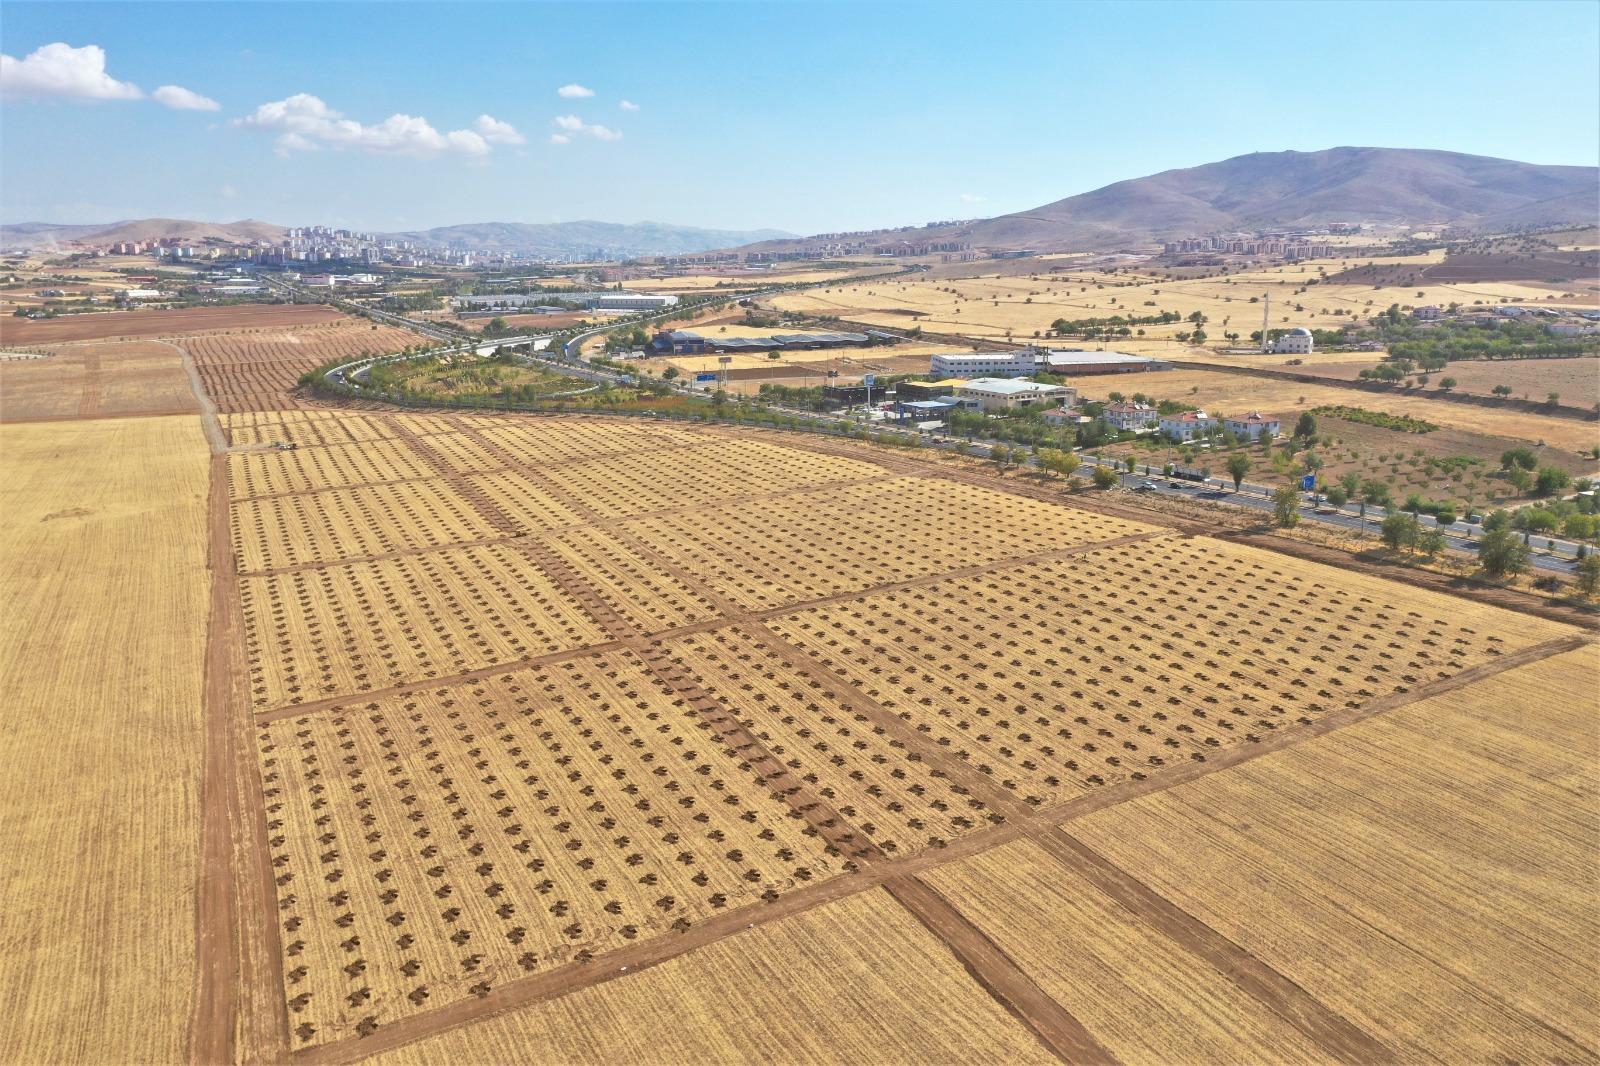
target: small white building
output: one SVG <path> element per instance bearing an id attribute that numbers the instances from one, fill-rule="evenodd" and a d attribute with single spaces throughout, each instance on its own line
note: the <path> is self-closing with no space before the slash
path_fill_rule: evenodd
<path id="1" fill-rule="evenodd" d="M 1266 418 L 1258 412 L 1253 412 L 1245 418 L 1224 418 L 1222 427 L 1228 432 L 1254 442 L 1264 434 L 1274 438 L 1281 435 L 1281 420 Z"/>
<path id="2" fill-rule="evenodd" d="M 978 378 L 964 383 L 956 388 L 959 399 L 976 401 L 980 409 L 985 412 L 1007 410 L 1036 405 L 1053 405 L 1074 406 L 1078 392 L 1074 387 L 1042 384 L 1006 378 Z"/>
<path id="3" fill-rule="evenodd" d="M 1219 424 L 1217 419 L 1208 415 L 1203 411 L 1186 411 L 1174 415 L 1160 417 L 1158 425 L 1160 434 L 1169 440 L 1185 442 L 1204 435 Z"/>
<path id="4" fill-rule="evenodd" d="M 139 299 L 158 299 L 167 297 L 171 294 L 159 290 L 147 289 L 126 289 L 116 292 L 119 297 L 130 300 Z"/>
<path id="5" fill-rule="evenodd" d="M 1133 431 L 1145 428 L 1150 423 L 1159 421 L 1159 417 L 1155 408 L 1147 404 L 1131 402 L 1106 403 L 1101 413 L 1101 419 L 1110 426 L 1121 431 Z"/>
<path id="6" fill-rule="evenodd" d="M 1303 327 L 1297 327 L 1280 337 L 1273 347 L 1273 352 L 1281 354 L 1309 355 L 1313 353 L 1313 338 L 1310 330 Z"/>

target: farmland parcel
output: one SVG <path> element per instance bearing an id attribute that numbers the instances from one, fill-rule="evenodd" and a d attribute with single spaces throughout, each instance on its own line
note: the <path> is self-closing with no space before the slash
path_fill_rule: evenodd
<path id="1" fill-rule="evenodd" d="M 1596 964 L 1553 932 L 1590 923 L 1594 752 L 1588 705 L 1561 704 L 1595 669 L 1585 630 L 1209 537 L 1031 484 L 822 439 L 646 420 L 342 411 L 290 393 L 293 354 L 207 351 L 185 338 L 231 450 L 212 461 L 210 681 L 201 725 L 204 450 L 194 416 L 0 426 L 29 460 L 5 547 L 43 561 L 34 603 L 107 602 L 100 615 L 66 610 L 56 641 L 86 663 L 106 641 L 163 666 L 159 694 L 137 676 L 16 673 L 15 684 L 77 709 L 128 690 L 161 700 L 142 742 L 160 747 L 116 775 L 76 772 L 126 791 L 92 806 L 165 813 L 113 842 L 121 892 L 78 864 L 62 873 L 97 905 L 135 908 L 86 969 L 50 990 L 28 977 L 3 1044 L 14 1059 L 70 1044 L 75 1058 L 580 1062 L 993 1061 L 1368 1061 L 1423 1056 L 1593 1061 L 1593 1002 L 1568 975 Z M 144 555 L 60 537 L 124 507 L 89 457 L 108 447 L 165 478 L 135 489 L 186 536 L 108 530 Z M 38 801 L 59 714 L 41 704 L 27 729 L 28 803 Z M 76 941 L 96 942 L 90 920 L 54 904 L 42 879 L 27 914 Z M 204 766 L 227 803 L 199 807 L 201 740 L 227 755 Z M 136 951 L 155 951 L 177 982 L 134 981 Z M 1548 710 L 1509 722 L 1497 708 L 1525 688 Z M 67 817 L 26 823 L 35 851 Z M 1392 922 L 1381 938 L 1350 925 L 1349 913 Z M 1405 972 L 1403 998 L 1374 974 Z"/>

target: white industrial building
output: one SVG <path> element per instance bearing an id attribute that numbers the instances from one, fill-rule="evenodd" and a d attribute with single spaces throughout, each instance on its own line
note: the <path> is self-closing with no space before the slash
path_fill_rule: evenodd
<path id="1" fill-rule="evenodd" d="M 1042 353 L 1039 369 L 1058 375 L 1072 375 L 1141 372 L 1169 368 L 1170 364 L 1153 358 L 1106 350 L 1052 349 Z"/>
<path id="2" fill-rule="evenodd" d="M 1014 409 L 1022 407 L 1046 404 L 1075 405 L 1078 390 L 1069 386 L 1048 385 L 1005 378 L 984 377 L 968 381 L 957 387 L 956 396 L 963 400 L 973 400 L 985 412 Z"/>
<path id="3" fill-rule="evenodd" d="M 1154 359 L 1117 352 L 1073 349 L 1046 349 L 1027 347 L 1020 350 L 936 353 L 930 357 L 930 374 L 941 377 L 999 376 L 1004 377 L 1028 376 L 1041 372 L 1062 375 L 1133 372 L 1166 368 L 1168 364 Z"/>
<path id="4" fill-rule="evenodd" d="M 966 352 L 936 353 L 930 358 L 930 374 L 940 378 L 955 377 L 1013 377 L 1030 375 L 1039 369 L 1035 351 L 1030 348 L 1010 351 Z"/>
<path id="5" fill-rule="evenodd" d="M 600 296 L 591 302 L 590 306 L 595 310 L 632 311 L 659 310 L 676 305 L 680 299 L 674 294 L 649 294 L 618 292 Z"/>
<path id="6" fill-rule="evenodd" d="M 1308 355 L 1313 353 L 1313 338 L 1310 330 L 1303 327 L 1297 327 L 1282 335 L 1276 342 L 1272 350 L 1276 353 L 1283 354 Z"/>

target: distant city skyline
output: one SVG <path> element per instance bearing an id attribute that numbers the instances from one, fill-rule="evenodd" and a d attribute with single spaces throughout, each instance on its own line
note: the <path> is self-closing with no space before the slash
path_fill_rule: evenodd
<path id="1" fill-rule="evenodd" d="M 469 222 L 645 221 L 735 230 L 846 231 L 1006 214 L 1123 180 L 1248 153 L 1352 145 L 1442 149 L 1544 164 L 1595 166 L 1600 160 L 1600 6 L 1590 3 L 1256 3 L 290 4 L 40 3 L 8 2 L 0 77 L 0 216 L 6 222 L 100 223 L 147 217 L 331 225 L 387 233 Z"/>

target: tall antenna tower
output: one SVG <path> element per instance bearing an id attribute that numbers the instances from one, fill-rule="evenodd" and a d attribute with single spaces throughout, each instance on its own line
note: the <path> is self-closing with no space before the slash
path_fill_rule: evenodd
<path id="1" fill-rule="evenodd" d="M 1270 292 L 1264 293 L 1265 299 L 1263 326 L 1261 337 L 1261 349 L 1262 353 L 1268 353 L 1270 350 L 1269 329 L 1270 319 Z"/>

